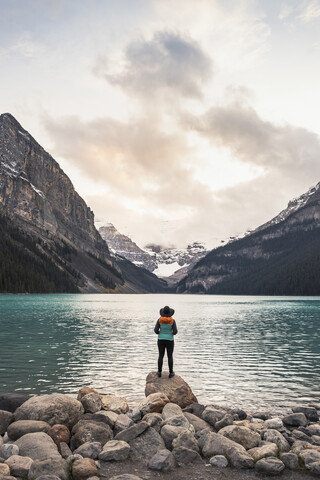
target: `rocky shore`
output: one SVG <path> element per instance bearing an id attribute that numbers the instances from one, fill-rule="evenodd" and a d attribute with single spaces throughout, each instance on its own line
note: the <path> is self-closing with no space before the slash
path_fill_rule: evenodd
<path id="1" fill-rule="evenodd" d="M 290 414 L 280 417 L 268 412 L 259 411 L 249 416 L 243 409 L 227 408 L 212 404 L 204 406 L 199 403 L 190 388 L 182 378 L 177 375 L 169 380 L 166 371 L 160 379 L 153 371 L 147 376 L 145 397 L 137 407 L 130 408 L 126 399 L 118 396 L 101 394 L 89 387 L 80 388 L 77 399 L 61 394 L 42 395 L 30 397 L 18 394 L 0 394 L 0 480 L 96 480 L 100 478 L 108 480 L 146 480 L 154 477 L 204 479 L 228 470 L 232 473 L 227 478 L 244 478 L 244 472 L 248 472 L 247 478 L 260 478 L 260 475 L 285 475 L 290 472 L 290 478 L 307 478 L 309 474 L 320 475 L 320 423 L 319 419 L 320 403 L 297 405 Z M 203 471 L 207 472 L 209 476 L 199 474 Z"/>

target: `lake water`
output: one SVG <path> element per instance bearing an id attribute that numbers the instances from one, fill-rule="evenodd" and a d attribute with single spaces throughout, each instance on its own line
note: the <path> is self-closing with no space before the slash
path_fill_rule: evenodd
<path id="1" fill-rule="evenodd" d="M 175 317 L 179 334 L 175 337 L 174 370 L 187 381 L 201 402 L 243 407 L 247 409 L 277 409 L 287 407 L 298 402 L 320 402 L 320 297 L 255 297 L 176 295 L 0 295 L 0 393 L 7 392 L 45 393 L 60 392 L 75 395 L 81 386 L 92 386 L 102 392 L 126 396 L 133 405 L 144 398 L 145 379 L 150 370 L 157 370 L 157 336 L 152 332 L 160 310 L 167 303 L 176 310 Z"/>

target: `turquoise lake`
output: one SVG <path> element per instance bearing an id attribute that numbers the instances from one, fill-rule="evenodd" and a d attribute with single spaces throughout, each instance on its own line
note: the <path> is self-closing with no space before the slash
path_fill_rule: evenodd
<path id="1" fill-rule="evenodd" d="M 282 409 L 298 402 L 320 402 L 320 297 L 256 297 L 177 295 L 0 295 L 0 393 L 9 392 L 44 393 L 61 392 L 75 395 L 81 386 L 92 386 L 102 392 L 126 396 L 133 406 L 144 397 L 145 379 L 149 371 L 157 369 L 157 337 L 153 331 L 161 307 L 168 304 L 177 311 L 174 316 L 178 327 L 178 334 L 175 339 L 174 370 L 188 382 L 200 402 L 237 406 L 247 409 Z M 166 357 L 163 366 L 167 368 Z"/>

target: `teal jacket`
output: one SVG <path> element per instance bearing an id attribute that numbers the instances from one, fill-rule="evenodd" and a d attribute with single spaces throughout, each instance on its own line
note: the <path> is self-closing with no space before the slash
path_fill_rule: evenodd
<path id="1" fill-rule="evenodd" d="M 171 317 L 160 317 L 157 321 L 154 329 L 155 333 L 159 335 L 158 339 L 161 340 L 167 340 L 172 341 L 174 340 L 173 336 L 177 334 L 178 332 L 175 320 Z"/>

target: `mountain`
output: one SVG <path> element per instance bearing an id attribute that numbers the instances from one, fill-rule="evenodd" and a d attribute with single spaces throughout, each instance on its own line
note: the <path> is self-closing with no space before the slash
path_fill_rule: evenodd
<path id="1" fill-rule="evenodd" d="M 0 291 L 5 292 L 134 292 L 164 291 L 165 283 L 149 273 L 125 262 L 117 261 L 111 257 L 107 244 L 101 237 L 94 225 L 94 214 L 75 190 L 70 180 L 57 163 L 16 120 L 12 115 L 7 113 L 0 116 L 0 217 L 1 235 Z M 135 272 L 139 281 L 135 282 Z"/>
<path id="2" fill-rule="evenodd" d="M 155 256 L 156 267 L 153 271 L 156 275 L 167 280 L 170 285 L 172 285 L 183 278 L 192 268 L 198 261 L 206 255 L 207 251 L 204 245 L 199 242 L 195 242 L 189 245 L 185 248 L 165 247 L 155 244 L 150 244 L 145 247 L 148 252 Z"/>
<path id="3" fill-rule="evenodd" d="M 134 263 L 136 265 L 144 268 L 152 272 L 157 268 L 157 263 L 155 259 L 155 255 L 151 255 L 147 252 L 143 250 L 134 242 L 127 236 L 121 233 L 116 229 L 112 223 L 108 223 L 103 225 L 99 227 L 99 232 L 101 236 L 107 243 L 111 252 L 111 253 L 119 255 Z"/>
<path id="4" fill-rule="evenodd" d="M 154 273 L 159 277 L 166 278 L 171 284 L 175 283 L 183 277 L 207 252 L 203 244 L 199 242 L 195 242 L 183 249 L 173 248 L 175 247 L 167 248 L 157 244 L 149 244 L 143 250 L 127 236 L 119 233 L 112 223 L 107 223 L 100 226 L 100 222 L 96 223 L 99 228 L 99 232 L 103 239 L 108 243 L 111 253 L 121 255 L 135 264 L 144 268 Z"/>
<path id="5" fill-rule="evenodd" d="M 195 265 L 189 274 L 178 284 L 177 293 L 183 293 L 239 294 L 246 295 L 320 295 L 320 278 L 319 274 L 320 264 L 320 182 L 307 192 L 289 203 L 287 208 L 274 218 L 243 237 L 213 250 Z"/>

